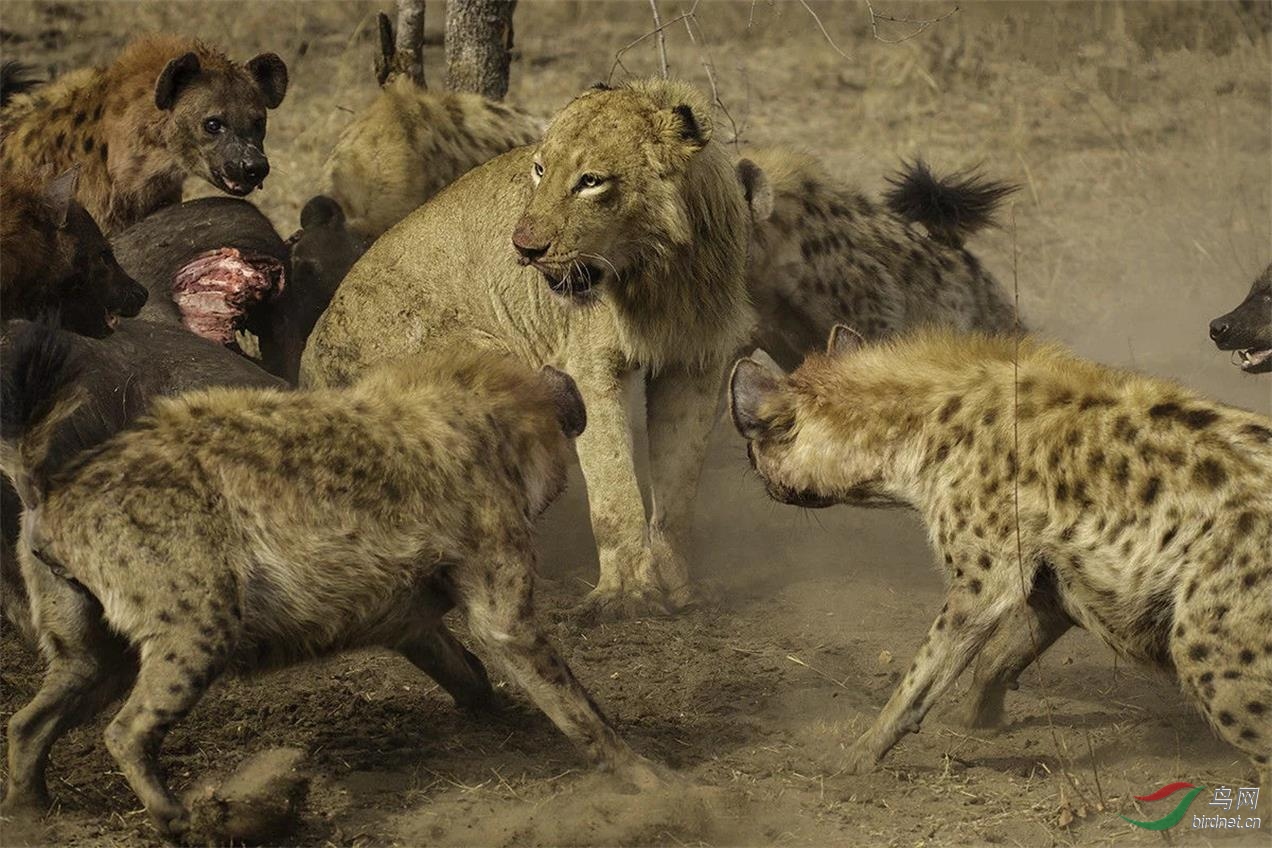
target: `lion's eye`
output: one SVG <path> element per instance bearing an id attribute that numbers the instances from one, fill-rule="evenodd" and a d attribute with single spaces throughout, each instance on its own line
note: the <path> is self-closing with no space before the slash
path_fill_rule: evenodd
<path id="1" fill-rule="evenodd" d="M 215 135 L 221 133 L 224 129 L 224 124 L 220 119 L 212 117 L 214 118 L 207 118 L 203 123 L 203 127 L 206 132 L 211 135 Z"/>
<path id="2" fill-rule="evenodd" d="M 590 173 L 585 173 L 579 179 L 576 186 L 576 190 L 588 189 L 596 187 L 605 182 L 604 178 L 596 174 Z"/>
<path id="3" fill-rule="evenodd" d="M 536 178 L 541 178 L 544 174 L 544 166 L 539 162 L 533 162 L 533 172 Z"/>

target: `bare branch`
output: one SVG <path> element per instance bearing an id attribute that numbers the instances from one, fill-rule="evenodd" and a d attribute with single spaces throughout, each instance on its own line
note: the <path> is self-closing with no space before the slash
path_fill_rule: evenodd
<path id="1" fill-rule="evenodd" d="M 695 0 L 689 11 L 684 12 L 669 20 L 659 25 L 653 30 L 642 35 L 618 50 L 615 55 L 615 59 L 606 81 L 608 85 L 612 80 L 614 72 L 621 66 L 625 72 L 630 73 L 621 60 L 622 55 L 646 39 L 661 33 L 669 27 L 682 21 L 694 14 L 700 0 Z"/>
<path id="2" fill-rule="evenodd" d="M 649 0 L 656 29 L 658 44 L 660 53 L 662 77 L 664 80 L 669 78 L 669 68 L 665 35 L 663 31 L 659 12 L 656 0 Z"/>
<path id="3" fill-rule="evenodd" d="M 820 18 L 812 7 L 804 0 L 800 0 L 801 5 L 812 16 L 818 27 L 828 43 L 841 57 L 848 58 L 848 55 L 838 46 L 824 26 Z M 872 21 L 873 26 L 873 9 L 871 9 Z"/>
<path id="4" fill-rule="evenodd" d="M 728 109 L 720 98 L 714 68 L 705 36 L 701 29 L 701 24 L 691 10 L 685 17 L 685 26 L 691 41 L 695 46 L 699 46 L 701 62 L 708 79 L 712 94 L 713 105 L 721 110 L 730 123 L 733 131 L 733 138 L 729 141 L 737 147 L 740 135 L 738 126 Z M 695 38 L 694 26 L 698 26 L 698 34 Z M 694 8 L 698 5 L 695 1 Z"/>
<path id="5" fill-rule="evenodd" d="M 869 12 L 872 34 L 875 39 L 888 44 L 898 44 L 913 38 L 920 34 L 933 25 L 950 17 L 961 10 L 957 4 L 948 11 L 943 14 L 931 19 L 917 19 L 898 17 L 882 13 L 876 11 L 871 0 L 865 0 Z M 883 21 L 915 25 L 917 28 L 911 32 L 898 38 L 888 38 L 880 35 L 878 25 L 879 21 Z"/>

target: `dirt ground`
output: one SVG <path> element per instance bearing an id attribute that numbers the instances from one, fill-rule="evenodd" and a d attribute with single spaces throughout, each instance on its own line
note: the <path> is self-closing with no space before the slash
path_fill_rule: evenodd
<path id="1" fill-rule="evenodd" d="M 1253 780 L 1246 759 L 1216 740 L 1169 680 L 1123 665 L 1085 633 L 1068 634 L 1009 698 L 1009 727 L 998 736 L 969 735 L 938 711 L 870 776 L 840 776 L 827 761 L 873 718 L 906 666 L 939 604 L 942 587 L 919 521 L 912 513 L 837 509 L 813 514 L 770 503 L 747 470 L 741 441 L 721 425 L 701 488 L 694 567 L 718 592 L 720 605 L 681 616 L 582 629 L 558 614 L 586 592 L 596 567 L 579 477 L 542 524 L 542 612 L 571 666 L 635 748 L 677 770 L 685 785 L 637 795 L 589 771 L 552 725 L 514 691 L 502 716 L 474 720 L 398 657 L 365 651 L 250 680 L 222 682 L 170 736 L 163 756 L 179 789 L 268 747 L 291 746 L 307 751 L 315 775 L 294 845 L 1042 845 L 1159 844 L 1164 836 L 1130 827 L 1117 814 L 1151 820 L 1169 810 L 1132 800 L 1172 781 L 1244 787 Z M 1230 403 L 1272 413 L 1272 381 L 1242 375 L 1206 338 L 1207 321 L 1234 306 L 1272 255 L 1272 73 L 1265 4 L 973 4 L 897 45 L 872 37 L 867 3 L 740 2 L 696 4 L 697 45 L 679 23 L 667 30 L 671 70 L 705 86 L 708 54 L 727 115 L 718 114 L 724 140 L 797 146 L 823 156 L 831 169 L 875 192 L 902 157 L 921 153 L 941 171 L 976 164 L 1023 185 L 1001 227 L 972 246 L 1018 298 L 1030 327 L 1095 359 L 1164 375 Z M 270 122 L 268 145 L 274 172 L 256 199 L 284 234 L 292 231 L 338 130 L 375 95 L 371 67 L 374 2 L 22 3 L 0 5 L 0 53 L 58 71 L 107 59 L 139 30 L 176 30 L 218 41 L 242 59 L 268 48 L 288 61 L 293 86 Z M 613 69 L 616 53 L 652 27 L 647 2 L 521 2 L 510 100 L 546 114 Z M 54 752 L 49 779 L 56 807 L 43 825 L 0 822 L 0 842 L 100 846 L 157 844 L 146 817 L 100 742 L 100 724 L 71 733 Z M 8 636 L 0 645 L 0 719 L 22 706 L 38 684 L 39 664 Z M 657 72 L 654 38 L 623 52 L 615 77 Z M 1267 835 L 1215 838 L 1184 824 L 1169 832 L 1167 844 L 1266 844 Z M 952 7 L 874 0 L 874 9 L 897 17 L 932 18 Z M 441 47 L 429 47 L 428 78 L 441 81 Z M 879 36 L 893 39 L 916 26 L 879 21 Z M 689 0 L 662 0 L 664 20 L 690 8 Z M 443 4 L 429 3 L 429 32 L 436 43 Z"/>

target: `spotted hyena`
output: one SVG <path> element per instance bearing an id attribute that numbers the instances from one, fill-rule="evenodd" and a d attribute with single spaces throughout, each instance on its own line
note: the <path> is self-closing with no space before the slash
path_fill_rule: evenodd
<path id="1" fill-rule="evenodd" d="M 1221 737 L 1249 756 L 1268 785 L 1272 749 L 1272 419 L 1216 403 L 1165 381 L 1096 365 L 1039 343 L 934 330 L 871 347 L 842 326 L 834 332 L 828 354 L 813 356 L 788 377 L 748 360 L 738 362 L 731 379 L 731 412 L 772 498 L 804 506 L 885 502 L 911 505 L 923 515 L 948 577 L 946 601 L 905 677 L 874 724 L 847 752 L 846 770 L 868 772 L 908 730 L 916 730 L 928 710 L 978 654 L 972 713 L 999 710 L 1004 685 L 1074 624 L 1097 634 L 1121 655 L 1173 673 Z"/>
<path id="2" fill-rule="evenodd" d="M 1209 329 L 1211 338 L 1220 350 L 1233 351 L 1234 361 L 1247 373 L 1272 373 L 1272 264 L 1253 282 L 1245 299 L 1236 308 L 1212 321 Z"/>
<path id="3" fill-rule="evenodd" d="M 215 48 L 193 39 L 173 36 L 154 36 L 136 40 L 109 66 L 75 71 L 34 89 L 24 81 L 9 83 L 0 115 L 0 166 L 7 172 L 24 172 L 51 177 L 77 164 L 81 170 L 77 198 L 108 234 L 114 234 L 162 206 L 180 202 L 183 181 L 187 175 L 200 176 L 222 190 L 242 197 L 262 183 L 270 167 L 263 150 L 267 111 L 281 104 L 287 87 L 287 69 L 279 57 L 269 52 L 238 65 Z"/>
<path id="4" fill-rule="evenodd" d="M 0 314 L 5 320 L 17 318 L 34 319 L 55 315 L 67 330 L 98 338 L 108 335 L 120 316 L 135 317 L 147 301 L 147 290 L 128 276 L 116 260 L 112 248 L 94 220 L 74 199 L 79 173 L 75 168 L 46 182 L 13 173 L 5 174 L 0 189 Z"/>
<path id="5" fill-rule="evenodd" d="M 812 157 L 780 149 L 759 149 L 738 162 L 738 175 L 756 222 L 747 279 L 760 321 L 754 342 L 788 368 L 819 347 L 836 322 L 847 322 L 872 340 L 927 324 L 993 332 L 1011 332 L 1015 318 L 1010 302 L 995 279 L 964 244 L 971 235 L 992 224 L 997 206 L 1015 187 L 971 171 L 937 178 L 921 160 L 907 165 L 889 181 L 893 184 L 881 204 L 831 175 Z"/>
<path id="6" fill-rule="evenodd" d="M 159 775 L 157 756 L 163 738 L 222 672 L 282 665 L 363 644 L 396 648 L 464 703 L 481 704 L 492 695 L 483 666 L 447 632 L 441 616 L 454 605 L 463 610 L 473 635 L 589 759 L 640 785 L 658 780 L 655 768 L 621 741 L 533 619 L 534 519 L 563 490 L 572 439 L 584 430 L 586 411 L 572 379 L 553 369 L 536 370 L 490 353 L 438 352 L 379 369 L 346 389 L 293 392 L 264 389 L 208 389 L 155 403 L 152 414 L 50 476 L 40 463 L 50 426 L 75 407 L 75 364 L 53 336 L 34 334 L 5 358 L 3 460 L 26 507 L 20 556 L 47 670 L 41 691 L 9 723 L 7 810 L 44 806 L 47 754 L 64 729 L 131 684 L 124 706 L 105 730 L 105 744 L 161 831 L 178 835 L 186 826 L 187 814 Z"/>

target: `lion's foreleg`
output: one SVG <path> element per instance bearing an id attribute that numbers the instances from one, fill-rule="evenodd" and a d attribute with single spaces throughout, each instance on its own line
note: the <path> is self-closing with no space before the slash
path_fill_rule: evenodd
<path id="1" fill-rule="evenodd" d="M 632 428 L 627 401 L 641 372 L 630 371 L 619 374 L 597 374 L 577 370 L 573 372 L 586 405 L 588 421 L 585 431 L 575 442 L 587 488 L 590 515 L 598 552 L 600 571 L 597 586 L 582 607 L 585 614 L 595 617 L 630 617 L 663 610 L 662 589 L 654 569 L 646 537 L 646 516 L 634 465 Z"/>
<path id="2" fill-rule="evenodd" d="M 673 605 L 680 608 L 692 600 L 687 558 L 693 521 L 693 507 L 708 441 L 719 411 L 723 374 L 721 369 L 709 368 L 703 371 L 669 370 L 650 378 L 647 388 L 647 406 L 652 498 L 650 541 L 655 567 Z"/>

